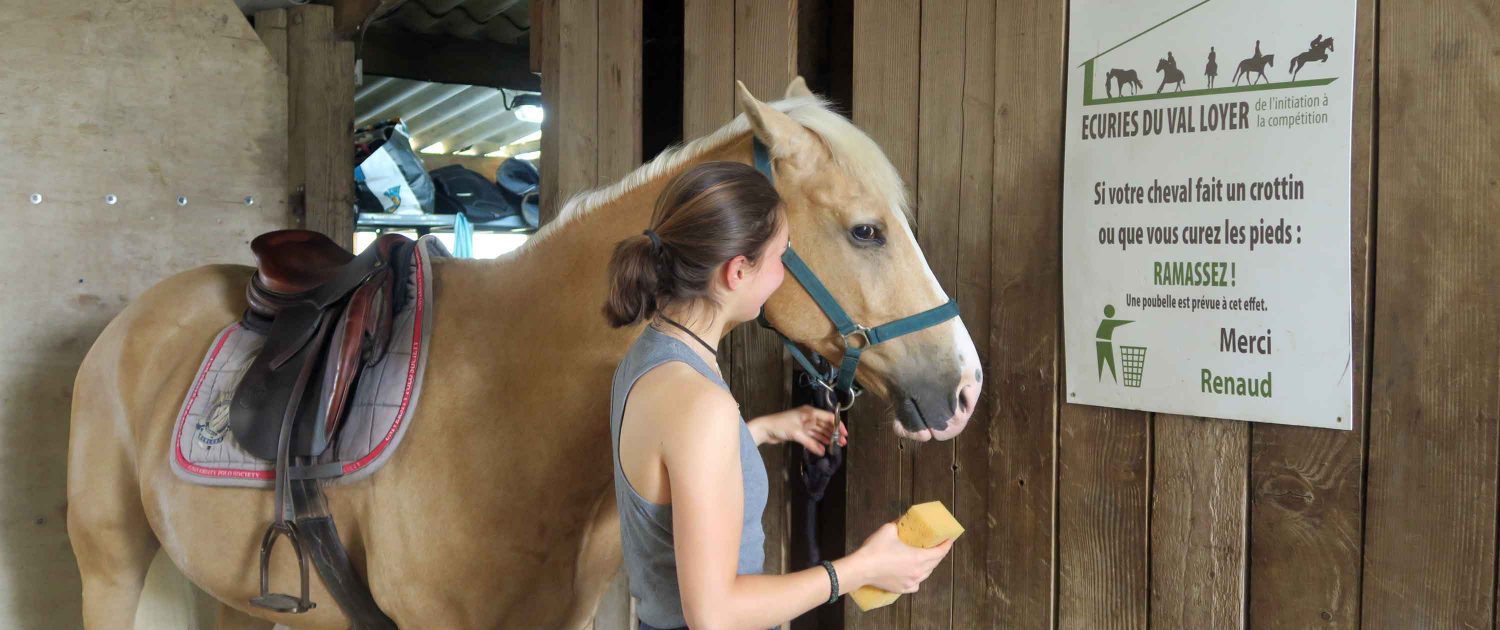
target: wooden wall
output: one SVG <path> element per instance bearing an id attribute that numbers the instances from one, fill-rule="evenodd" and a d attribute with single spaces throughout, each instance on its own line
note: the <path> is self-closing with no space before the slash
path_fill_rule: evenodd
<path id="1" fill-rule="evenodd" d="M 971 430 L 951 443 L 910 445 L 891 438 L 877 405 L 863 403 L 852 413 L 843 539 L 851 550 L 873 529 L 918 501 L 943 500 L 970 530 L 920 593 L 871 614 L 841 602 L 842 614 L 803 618 L 797 627 L 904 628 L 1494 628 L 1497 615 L 1497 514 L 1500 498 L 1500 188 L 1499 127 L 1486 112 L 1500 99 L 1500 13 L 1482 0 L 1453 0 L 1417 5 L 1358 0 L 1351 190 L 1353 354 L 1356 414 L 1346 432 L 1136 412 L 1067 404 L 1061 389 L 1061 188 L 1067 1 L 919 0 L 685 0 L 683 137 L 706 134 L 734 115 L 733 79 L 743 79 L 758 96 L 775 99 L 802 62 L 849 68 L 851 117 L 880 143 L 913 192 L 916 234 L 936 275 L 960 308 L 987 368 L 984 398 Z M 594 35 L 562 49 L 562 72 L 549 79 L 564 96 L 552 144 L 562 188 L 604 180 L 605 129 L 599 13 L 584 9 L 575 29 Z M 771 340 L 748 328 L 729 337 L 726 372 L 749 415 L 786 405 L 785 365 Z M 795 570 L 787 457 L 780 449 L 767 453 L 774 493 L 766 516 L 768 571 Z M 808 50 L 809 14 L 849 20 L 826 41 L 843 50 Z"/>
<path id="2" fill-rule="evenodd" d="M 6 237 L 6 272 L 0 275 L 0 320 L 6 332 L 0 340 L 0 506 L 0 628 L 81 628 L 81 585 L 66 531 L 66 468 L 70 403 L 77 367 L 104 326 L 138 294 L 167 276 L 207 263 L 252 263 L 247 241 L 258 233 L 290 225 L 285 177 L 287 146 L 286 76 L 232 3 L 215 0 L 136 0 L 128 3 L 63 0 L 40 3 L 8 2 L 0 12 L 0 96 L 0 229 Z M 154 564 L 138 618 L 143 628 L 180 628 L 213 621 L 212 600 L 182 597 L 193 589 L 162 555 Z"/>

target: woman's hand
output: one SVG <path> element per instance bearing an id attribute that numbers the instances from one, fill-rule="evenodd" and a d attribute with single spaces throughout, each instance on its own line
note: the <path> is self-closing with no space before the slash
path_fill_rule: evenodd
<path id="1" fill-rule="evenodd" d="M 837 419 L 834 413 L 808 405 L 752 419 L 747 425 L 758 444 L 778 444 L 789 441 L 795 441 L 817 455 L 825 455 L 827 444 L 831 444 L 836 434 L 841 446 L 847 444 L 847 429 Z"/>
<path id="2" fill-rule="evenodd" d="M 861 547 L 849 556 L 860 569 L 861 582 L 894 593 L 912 593 L 917 591 L 921 582 L 928 578 L 935 568 L 947 554 L 954 541 L 950 539 L 934 547 L 925 549 L 910 546 L 901 541 L 897 534 L 897 527 L 894 521 L 883 525 L 865 540 Z"/>

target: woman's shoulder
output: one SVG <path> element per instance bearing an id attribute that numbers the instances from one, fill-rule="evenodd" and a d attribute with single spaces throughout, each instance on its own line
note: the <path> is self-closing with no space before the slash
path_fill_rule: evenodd
<path id="1" fill-rule="evenodd" d="M 631 395 L 631 405 L 642 404 L 657 421 L 664 434 L 703 434 L 708 427 L 736 426 L 739 419 L 739 407 L 732 394 L 686 363 L 671 361 L 652 369 L 642 376 Z"/>

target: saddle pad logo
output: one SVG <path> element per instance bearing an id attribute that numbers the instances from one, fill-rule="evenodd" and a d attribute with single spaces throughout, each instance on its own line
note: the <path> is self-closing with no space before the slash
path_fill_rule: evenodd
<path id="1" fill-rule="evenodd" d="M 222 393 L 215 399 L 205 420 L 195 425 L 195 437 L 196 441 L 208 448 L 222 443 L 229 429 L 230 411 L 233 391 L 229 390 Z"/>

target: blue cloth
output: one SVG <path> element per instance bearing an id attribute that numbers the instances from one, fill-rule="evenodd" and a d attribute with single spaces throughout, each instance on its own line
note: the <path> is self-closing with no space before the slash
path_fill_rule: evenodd
<path id="1" fill-rule="evenodd" d="M 613 378 L 610 417 L 615 491 L 620 518 L 623 554 L 631 594 L 640 600 L 636 614 L 643 623 L 659 628 L 674 628 L 686 625 L 681 603 L 673 541 L 671 505 L 657 505 L 639 495 L 626 479 L 620 464 L 619 450 L 621 422 L 627 397 L 638 379 L 653 368 L 674 361 L 686 363 L 720 387 L 729 388 L 715 371 L 684 342 L 648 326 L 636 340 L 618 366 Z M 767 471 L 748 427 L 740 418 L 740 463 L 744 488 L 743 523 L 736 574 L 758 574 L 762 572 L 764 559 L 764 534 L 761 522 L 768 495 Z"/>
<path id="2" fill-rule="evenodd" d="M 473 258 L 473 226 L 462 212 L 454 215 L 454 231 L 455 243 L 453 255 L 458 258 Z"/>

